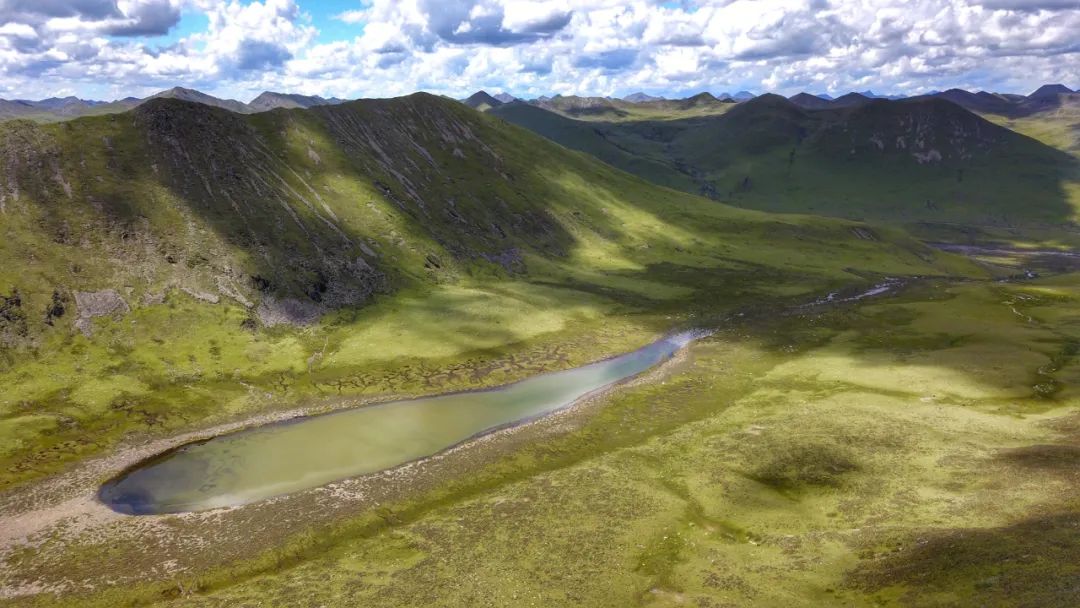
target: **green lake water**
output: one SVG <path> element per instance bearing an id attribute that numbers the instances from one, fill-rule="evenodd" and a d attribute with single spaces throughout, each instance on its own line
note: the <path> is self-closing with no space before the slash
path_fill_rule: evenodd
<path id="1" fill-rule="evenodd" d="M 689 332 L 665 338 L 630 353 L 570 370 L 544 374 L 496 389 L 385 403 L 262 426 L 187 445 L 133 469 L 102 486 L 98 498 L 115 511 L 130 514 L 154 514 L 186 512 L 241 505 L 323 485 L 343 479 L 385 470 L 444 451 L 473 437 L 565 408 L 585 395 L 642 372 L 667 359 L 695 336 Z"/>

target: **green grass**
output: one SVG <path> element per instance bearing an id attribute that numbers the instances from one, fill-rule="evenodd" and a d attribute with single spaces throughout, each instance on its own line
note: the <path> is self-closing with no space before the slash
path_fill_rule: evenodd
<path id="1" fill-rule="evenodd" d="M 669 606 L 680 605 L 1060 605 L 1068 599 L 1072 558 L 1080 545 L 1073 526 L 1080 504 L 1075 469 L 1080 423 L 1075 412 L 1080 368 L 1072 357 L 1080 328 L 1073 304 L 1080 295 L 1080 278 L 1070 274 L 1022 285 L 929 281 L 911 286 L 898 297 L 787 316 L 765 316 L 733 325 L 691 348 L 690 358 L 657 381 L 623 388 L 600 408 L 580 412 L 559 428 L 503 439 L 443 469 L 436 484 L 310 530 L 257 559 L 228 569 L 198 569 L 172 579 L 97 595 L 100 605 L 119 605 L 140 597 L 174 597 L 174 605 L 401 606 L 435 602 L 444 606 L 503 605 Z M 92 539 L 46 548 L 20 565 L 30 573 L 75 576 L 132 555 L 113 551 L 141 541 L 138 535 L 112 548 Z M 1033 389 L 1048 374 L 1063 388 L 1049 396 Z M 223 520 L 215 532 L 185 527 L 185 534 L 232 534 L 234 523 Z"/>
<path id="2" fill-rule="evenodd" d="M 1049 243 L 1076 239 L 1070 230 L 1080 201 L 1080 170 L 1072 143 L 1075 117 L 1038 115 L 1020 120 L 994 120 L 1019 132 L 1000 129 L 959 107 L 938 99 L 880 102 L 848 110 L 803 111 L 777 96 L 766 96 L 736 106 L 722 115 L 661 120 L 639 117 L 618 121 L 584 121 L 520 104 L 498 107 L 493 113 L 555 141 L 661 185 L 676 188 L 746 208 L 839 217 L 907 227 L 919 235 L 946 240 L 1024 240 Z M 939 153 L 942 158 L 919 163 L 915 154 Z"/>
<path id="3" fill-rule="evenodd" d="M 274 111 L 246 117 L 169 99 L 145 104 L 130 115 L 94 117 L 48 126 L 5 122 L 1 150 L 16 168 L 2 187 L 21 195 L 7 199 L 0 253 L 0 294 L 20 294 L 19 319 L 7 323 L 0 379 L 7 389 L 0 401 L 0 488 L 42 477 L 135 437 L 161 436 L 329 397 L 373 396 L 457 389 L 512 380 L 515 374 L 483 374 L 468 382 L 446 370 L 488 366 L 505 355 L 566 342 L 569 335 L 595 335 L 539 367 L 565 367 L 640 344 L 696 310 L 722 313 L 772 295 L 817 292 L 873 274 L 982 274 L 966 261 L 929 250 L 899 232 L 876 229 L 880 240 L 861 239 L 857 224 L 802 216 L 776 216 L 728 207 L 650 184 L 451 101 L 420 95 L 400 100 L 360 102 L 308 111 Z M 129 315 L 93 319 L 89 337 L 74 328 L 76 292 L 115 289 L 133 310 Z M 287 297 L 325 307 L 323 321 L 306 327 L 260 326 L 257 304 Z M 66 302 L 66 314 L 50 326 L 44 321 L 55 294 Z"/>
<path id="4" fill-rule="evenodd" d="M 1077 549 L 1076 535 L 1054 526 L 1076 519 L 1069 446 L 1027 457 L 1026 446 L 1063 441 L 1043 420 L 1065 420 L 1076 397 L 1061 393 L 1048 402 L 1031 391 L 1031 372 L 1065 341 L 1076 339 L 1075 328 L 1018 319 L 1000 297 L 1026 291 L 979 285 L 953 287 L 937 284 L 900 302 L 867 305 L 856 312 L 827 313 L 815 321 L 836 327 L 827 343 L 802 350 L 797 336 L 780 349 L 763 349 L 760 340 L 724 336 L 694 348 L 694 365 L 662 383 L 623 392 L 573 436 L 525 451 L 533 456 L 542 449 L 567 464 L 435 511 L 371 538 L 340 542 L 334 550 L 286 572 L 267 575 L 189 603 L 193 605 L 231 605 L 275 596 L 281 603 L 407 605 L 429 600 L 448 605 L 536 603 L 598 606 L 839 603 L 870 605 L 889 597 L 914 605 L 955 602 L 1000 605 L 1062 601 L 1067 586 L 1051 583 Z M 881 331 L 933 336 L 943 324 L 967 337 L 964 343 L 936 340 L 901 348 L 877 339 Z M 1069 311 L 1066 301 L 1032 304 L 1031 314 Z M 1024 567 L 1001 562 L 1014 545 L 1030 555 Z M 1034 557 L 1043 541 L 1058 547 L 1052 555 Z M 1048 508 L 1057 522 L 1025 519 Z M 1072 364 L 1055 373 L 1073 379 L 1078 369 Z M 1018 344 L 1033 350 L 1017 361 Z M 1059 290 L 1074 279 L 1046 285 Z M 968 324 L 952 324 L 961 313 Z"/>
<path id="5" fill-rule="evenodd" d="M 418 96 L 309 111 L 276 111 L 242 118 L 173 101 L 162 101 L 137 119 L 98 117 L 43 128 L 8 122 L 1 152 L 16 161 L 21 197 L 8 200 L 0 248 L 0 294 L 18 289 L 25 326 L 6 318 L 0 413 L 0 482 L 7 505 L 31 500 L 35 482 L 124 445 L 299 406 L 322 410 L 364 400 L 491 386 L 630 350 L 673 328 L 720 323 L 721 329 L 659 378 L 622 387 L 602 403 L 420 466 L 415 477 L 383 479 L 349 501 L 313 494 L 204 518 L 166 517 L 144 527 L 129 519 L 86 531 L 47 529 L 36 545 L 3 554 L 2 586 L 70 584 L 62 595 L 17 599 L 15 605 L 526 605 L 872 605 L 877 602 L 1048 603 L 1061 588 L 1035 584 L 1059 572 L 1049 561 L 1075 552 L 1075 538 L 1048 525 L 1076 512 L 1071 423 L 1078 382 L 1080 278 L 1072 274 L 1021 284 L 983 282 L 1000 273 L 925 247 L 899 230 L 844 220 L 739 209 L 654 185 L 450 101 Z M 321 320 L 306 326 L 262 326 L 238 299 L 303 298 L 371 287 L 363 299 L 328 304 Z M 52 295 L 115 288 L 134 309 L 126 316 L 95 318 L 89 338 L 72 327 L 73 309 L 51 327 L 43 319 Z M 826 309 L 787 308 L 836 289 L 853 290 L 889 276 L 923 276 L 897 297 Z M 1029 528 L 1060 549 L 1017 573 L 1016 585 L 993 583 L 994 541 L 1029 552 Z M 919 542 L 930 538 L 964 566 L 929 580 L 922 573 L 943 569 Z M 214 305 L 182 289 L 219 296 Z M 177 120 L 162 128 L 152 112 Z M 357 257 L 380 273 L 365 275 Z"/>

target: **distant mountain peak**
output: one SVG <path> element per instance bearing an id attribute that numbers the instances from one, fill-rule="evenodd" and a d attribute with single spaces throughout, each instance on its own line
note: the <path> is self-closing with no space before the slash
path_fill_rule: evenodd
<path id="1" fill-rule="evenodd" d="M 830 107 L 830 101 L 817 96 L 804 92 L 789 97 L 789 101 L 802 108 L 807 109 L 821 109 Z"/>
<path id="2" fill-rule="evenodd" d="M 334 99 L 327 99 L 320 96 L 312 96 L 306 95 L 264 91 L 247 105 L 256 112 L 266 111 L 278 108 L 308 108 L 339 103 L 343 100 Z"/>
<path id="3" fill-rule="evenodd" d="M 714 102 L 719 101 L 715 96 L 708 92 L 702 92 L 687 98 L 686 101 L 698 103 L 705 102 Z"/>
<path id="4" fill-rule="evenodd" d="M 871 90 L 867 90 L 860 92 L 861 95 L 870 99 L 886 99 L 893 100 L 902 99 L 906 96 L 898 95 L 883 95 L 875 93 Z"/>
<path id="5" fill-rule="evenodd" d="M 464 100 L 464 104 L 475 109 L 483 109 L 500 106 L 504 103 L 489 94 L 485 90 L 480 90 L 470 96 Z"/>
<path id="6" fill-rule="evenodd" d="M 247 104 L 236 100 L 218 98 L 194 89 L 177 86 L 152 95 L 146 99 L 165 98 L 169 98 L 198 103 L 221 108 L 238 113 L 250 113 L 251 111 Z"/>
<path id="7" fill-rule="evenodd" d="M 1028 96 L 1029 99 L 1045 98 L 1062 94 L 1070 94 L 1076 92 L 1061 84 L 1044 84 Z"/>
<path id="8" fill-rule="evenodd" d="M 870 102 L 873 99 L 861 93 L 854 92 L 850 92 L 835 99 L 830 102 L 831 107 L 850 107 L 862 105 Z"/>
<path id="9" fill-rule="evenodd" d="M 519 99 L 505 92 L 502 92 L 493 96 L 495 99 L 503 103 L 511 103 L 517 101 Z"/>
<path id="10" fill-rule="evenodd" d="M 623 101 L 634 103 L 640 103 L 665 100 L 666 98 L 649 95 L 643 92 L 636 92 L 623 98 Z"/>
<path id="11" fill-rule="evenodd" d="M 746 101 L 754 98 L 755 96 L 754 94 L 748 91 L 743 90 L 733 94 L 732 98 L 737 101 Z"/>

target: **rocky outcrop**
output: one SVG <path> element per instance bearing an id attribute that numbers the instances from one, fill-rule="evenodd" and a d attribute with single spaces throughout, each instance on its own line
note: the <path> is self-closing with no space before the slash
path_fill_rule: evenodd
<path id="1" fill-rule="evenodd" d="M 91 292 L 74 292 L 78 318 L 75 322 L 75 326 L 86 336 L 92 335 L 92 319 L 104 316 L 121 316 L 130 312 L 130 308 L 124 299 L 113 289 Z"/>
<path id="2" fill-rule="evenodd" d="M 325 311 L 324 307 L 311 302 L 292 298 L 288 298 L 280 300 L 271 297 L 264 300 L 256 309 L 256 313 L 260 321 L 264 326 L 271 327 L 279 325 L 289 325 L 300 326 L 309 325 L 317 321 Z"/>

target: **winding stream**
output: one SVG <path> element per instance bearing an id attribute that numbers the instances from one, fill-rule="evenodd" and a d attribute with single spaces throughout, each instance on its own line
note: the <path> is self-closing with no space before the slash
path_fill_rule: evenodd
<path id="1" fill-rule="evenodd" d="M 667 359 L 700 334 L 689 332 L 664 338 L 635 351 L 578 368 L 541 375 L 494 389 L 387 403 L 262 426 L 183 446 L 137 466 L 102 486 L 98 494 L 101 501 L 117 512 L 128 514 L 156 514 L 186 512 L 241 505 L 323 485 L 347 478 L 381 471 L 439 453 L 474 437 L 557 411 L 587 395 L 642 372 Z"/>

